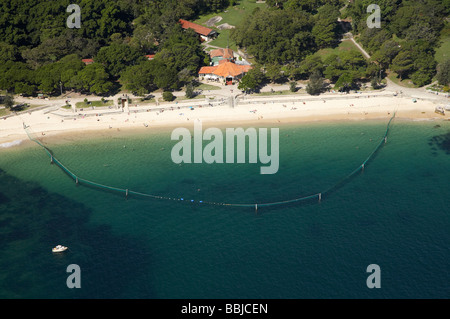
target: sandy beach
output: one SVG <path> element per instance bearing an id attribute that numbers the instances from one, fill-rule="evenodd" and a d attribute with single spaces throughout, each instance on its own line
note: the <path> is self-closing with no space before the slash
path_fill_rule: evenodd
<path id="1" fill-rule="evenodd" d="M 436 106 L 448 104 L 448 99 L 436 97 L 429 93 L 415 98 L 405 94 L 398 95 L 388 91 L 346 94 L 326 94 L 318 96 L 301 95 L 259 96 L 250 95 L 246 96 L 240 95 L 235 101 L 234 108 L 229 105 L 230 98 L 216 98 L 216 103 L 208 103 L 205 99 L 166 103 L 155 106 L 133 105 L 128 108 L 98 108 L 74 112 L 70 110 L 52 106 L 50 110 L 44 108 L 38 111 L 18 114 L 0 120 L 0 147 L 4 148 L 19 145 L 28 139 L 23 125 L 29 126 L 34 133 L 43 138 L 68 135 L 90 138 L 94 134 L 113 134 L 134 130 L 150 131 L 162 127 L 192 127 L 194 121 L 202 121 L 204 126 L 228 126 L 233 127 L 257 125 L 275 125 L 279 123 L 297 123 L 317 121 L 333 121 L 377 119 L 389 118 L 396 111 L 397 118 L 415 120 L 450 120 L 450 111 L 445 116 L 435 113 Z"/>

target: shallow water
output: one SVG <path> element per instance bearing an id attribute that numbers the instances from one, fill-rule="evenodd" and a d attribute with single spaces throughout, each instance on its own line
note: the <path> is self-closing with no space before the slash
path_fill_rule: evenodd
<path id="1" fill-rule="evenodd" d="M 170 140 L 170 130 L 161 129 L 144 135 L 106 137 L 46 144 L 60 161 L 78 176 L 106 185 L 178 199 L 186 201 L 144 199 L 78 185 L 56 165 L 52 165 L 41 147 L 11 147 L 0 151 L 0 274 L 0 298 L 372 298 L 447 298 L 450 292 L 448 282 L 450 231 L 450 198 L 448 194 L 450 159 L 445 141 L 450 131 L 450 122 L 405 122 L 394 120 L 387 143 L 361 173 L 347 181 L 319 202 L 315 201 L 257 209 L 198 204 L 200 200 L 221 203 L 255 203 L 281 201 L 317 193 L 330 187 L 359 166 L 375 148 L 384 134 L 387 121 L 371 121 L 340 123 L 317 123 L 280 126 L 280 169 L 275 175 L 259 175 L 260 164 L 174 164 L 169 157 L 174 141 Z M 381 289 L 369 289 L 366 285 L 368 264 L 378 264 L 381 268 Z M 81 269 L 81 289 L 68 289 L 66 266 L 77 263 Z M 62 255 L 53 255 L 50 248 L 57 244 L 67 245 L 71 249 Z"/>

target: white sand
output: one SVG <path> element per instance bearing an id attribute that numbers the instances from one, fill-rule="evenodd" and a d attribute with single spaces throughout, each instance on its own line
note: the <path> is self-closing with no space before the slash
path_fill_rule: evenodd
<path id="1" fill-rule="evenodd" d="M 411 98 L 388 96 L 381 94 L 367 94 L 336 95 L 327 94 L 316 97 L 306 96 L 249 96 L 243 99 L 234 109 L 227 104 L 213 107 L 195 107 L 196 101 L 189 101 L 190 105 L 194 106 L 193 111 L 187 108 L 177 109 L 180 104 L 168 103 L 164 112 L 141 112 L 135 113 L 132 107 L 129 112 L 125 112 L 96 116 L 100 110 L 91 110 L 77 113 L 94 115 L 83 117 L 79 116 L 75 119 L 61 116 L 62 115 L 74 116 L 71 110 L 62 109 L 46 114 L 44 110 L 19 115 L 0 120 L 0 143 L 3 147 L 20 145 L 20 141 L 29 140 L 23 128 L 23 123 L 31 127 L 32 131 L 44 137 L 69 134 L 73 136 L 80 135 L 89 131 L 103 131 L 102 134 L 135 129 L 152 131 L 156 127 L 192 127 L 194 121 L 202 120 L 204 126 L 225 125 L 232 127 L 255 124 L 298 123 L 308 121 L 362 120 L 367 119 L 384 118 L 388 119 L 397 110 L 397 118 L 405 118 L 415 120 L 450 119 L 449 112 L 444 116 L 434 113 L 437 104 L 429 100 L 419 99 L 415 104 Z M 171 106 L 176 109 L 170 111 Z M 104 110 L 109 112 L 118 110 Z"/>

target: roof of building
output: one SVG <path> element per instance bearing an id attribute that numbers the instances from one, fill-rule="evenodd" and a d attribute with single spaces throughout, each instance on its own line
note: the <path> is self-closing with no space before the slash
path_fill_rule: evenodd
<path id="1" fill-rule="evenodd" d="M 217 67 L 215 66 L 206 66 L 202 67 L 199 71 L 199 74 L 213 74 L 213 73 Z"/>
<path id="2" fill-rule="evenodd" d="M 95 61 L 92 59 L 82 59 L 82 62 L 87 63 L 92 63 Z"/>
<path id="3" fill-rule="evenodd" d="M 220 48 L 221 49 L 216 49 L 211 51 L 210 53 L 210 57 L 212 58 L 217 57 L 222 57 L 225 59 L 232 59 L 234 56 L 233 52 L 231 49 L 227 48 L 226 49 Z"/>
<path id="4" fill-rule="evenodd" d="M 146 55 L 146 57 L 150 60 L 154 58 L 155 56 L 155 54 L 151 54 L 153 55 Z"/>
<path id="5" fill-rule="evenodd" d="M 190 22 L 186 20 L 180 19 L 179 21 L 182 27 L 182 28 L 187 29 L 189 28 L 194 30 L 197 33 L 201 35 L 206 36 L 210 35 L 214 30 L 211 29 L 194 23 Z"/>
<path id="6" fill-rule="evenodd" d="M 234 77 L 246 72 L 248 72 L 248 68 L 244 68 L 244 67 L 231 62 L 227 62 L 217 66 L 216 70 L 213 73 L 222 77 L 227 77 L 231 76 Z"/>
<path id="7" fill-rule="evenodd" d="M 222 63 L 217 66 L 212 66 L 202 67 L 199 72 L 199 74 L 213 74 L 217 75 L 221 77 L 235 77 L 244 73 L 248 72 L 252 67 L 248 65 L 238 65 L 234 63 L 228 61 L 224 61 L 226 62 Z"/>

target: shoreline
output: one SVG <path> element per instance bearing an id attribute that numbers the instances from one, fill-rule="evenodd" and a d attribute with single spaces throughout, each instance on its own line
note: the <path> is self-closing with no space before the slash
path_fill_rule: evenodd
<path id="1" fill-rule="evenodd" d="M 24 122 L 36 135 L 45 140 L 81 140 L 86 138 L 131 135 L 136 133 L 155 132 L 159 129 L 168 130 L 178 127 L 193 128 L 194 121 L 202 121 L 204 127 L 232 127 L 267 126 L 293 124 L 328 122 L 347 122 L 382 119 L 389 119 L 396 110 L 396 118 L 414 121 L 435 121 L 450 120 L 450 113 L 443 116 L 435 113 L 436 102 L 421 99 L 415 103 L 408 97 L 378 96 L 372 93 L 359 95 L 337 100 L 332 96 L 330 100 L 325 96 L 312 101 L 300 99 L 285 101 L 281 97 L 276 101 L 263 101 L 251 98 L 245 99 L 243 104 L 233 108 L 226 105 L 210 107 L 198 107 L 178 109 L 176 105 L 168 105 L 164 112 L 135 110 L 113 114 L 101 113 L 97 110 L 75 114 L 67 111 L 71 118 L 63 117 L 59 114 L 47 113 L 43 110 L 31 113 L 18 115 L 0 120 L 0 151 L 6 148 L 24 147 L 29 139 L 23 128 Z"/>

